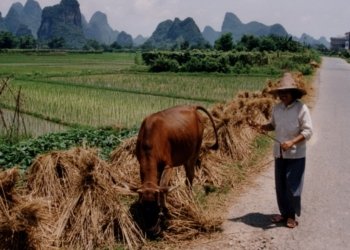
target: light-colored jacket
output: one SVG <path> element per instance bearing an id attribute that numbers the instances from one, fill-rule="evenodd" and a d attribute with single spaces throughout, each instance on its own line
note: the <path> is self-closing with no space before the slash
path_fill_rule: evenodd
<path id="1" fill-rule="evenodd" d="M 310 139 L 312 135 L 312 123 L 311 119 L 310 112 L 307 106 L 300 101 L 296 99 L 293 103 L 286 107 L 283 103 L 279 103 L 274 106 L 272 114 L 272 118 L 271 123 L 275 130 L 275 134 L 276 138 L 279 142 L 283 142 L 292 139 L 300 134 L 304 136 L 305 140 L 296 144 L 290 149 L 286 151 L 283 151 L 283 158 L 288 159 L 288 158 L 293 159 L 304 158 L 306 154 L 306 141 Z M 274 157 L 280 157 L 280 144 L 277 142 L 275 142 L 274 149 Z"/>

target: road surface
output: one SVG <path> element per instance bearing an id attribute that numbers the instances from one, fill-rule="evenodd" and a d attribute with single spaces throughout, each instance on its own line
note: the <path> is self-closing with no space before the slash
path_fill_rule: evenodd
<path id="1" fill-rule="evenodd" d="M 189 249 L 271 249 L 334 250 L 350 250 L 350 164 L 347 158 L 350 154 L 350 65 L 341 59 L 333 58 L 324 58 L 315 80 L 315 85 L 318 90 L 318 97 L 315 105 L 311 112 L 314 129 L 314 135 L 308 143 L 304 188 L 302 196 L 302 212 L 298 227 L 294 229 L 287 228 L 282 225 L 277 226 L 270 223 L 269 218 L 271 214 L 278 213 L 274 187 L 273 164 L 256 179 L 253 186 L 246 190 L 232 206 L 223 225 L 224 231 L 219 237 L 195 245 L 191 245 Z"/>

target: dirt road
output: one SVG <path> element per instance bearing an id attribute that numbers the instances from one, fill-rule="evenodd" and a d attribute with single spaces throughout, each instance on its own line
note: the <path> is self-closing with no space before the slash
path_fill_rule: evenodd
<path id="1" fill-rule="evenodd" d="M 334 58 L 323 58 L 323 63 L 317 74 L 315 85 L 318 89 L 318 97 L 312 112 L 314 131 L 313 137 L 308 143 L 307 159 L 304 188 L 302 199 L 302 212 L 298 227 L 294 229 L 289 229 L 283 226 L 277 226 L 270 223 L 269 218 L 271 214 L 278 213 L 275 196 L 274 187 L 273 164 L 255 180 L 253 186 L 246 190 L 228 211 L 227 218 L 223 225 L 224 230 L 220 236 L 189 247 L 191 249 L 288 249 L 317 250 L 324 249 L 341 250 L 350 249 L 350 165 L 347 157 L 350 152 L 350 65 L 343 60 Z"/>

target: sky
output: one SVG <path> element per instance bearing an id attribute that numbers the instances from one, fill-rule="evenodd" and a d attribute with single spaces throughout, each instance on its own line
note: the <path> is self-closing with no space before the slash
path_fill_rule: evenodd
<path id="1" fill-rule="evenodd" d="M 220 31 L 224 19 L 225 13 L 229 12 L 233 13 L 244 23 L 248 23 L 252 21 L 257 21 L 266 25 L 281 24 L 289 34 L 299 37 L 304 33 L 312 36 L 318 40 L 322 35 L 328 40 L 332 37 L 344 36 L 345 33 L 350 31 L 350 0 L 303 0 L 79 0 L 81 12 L 85 17 L 88 22 L 95 11 L 100 11 L 106 14 L 108 19 L 109 25 L 115 30 L 124 31 L 135 37 L 139 34 L 149 38 L 159 23 L 168 19 L 173 20 L 177 17 L 182 20 L 188 17 L 192 17 L 202 32 L 207 25 L 212 27 L 215 31 Z M 3 17 L 5 17 L 11 5 L 16 2 L 20 2 L 24 5 L 27 0 L 1 0 L 0 5 L 0 11 Z M 61 0 L 37 0 L 42 8 L 58 4 Z"/>

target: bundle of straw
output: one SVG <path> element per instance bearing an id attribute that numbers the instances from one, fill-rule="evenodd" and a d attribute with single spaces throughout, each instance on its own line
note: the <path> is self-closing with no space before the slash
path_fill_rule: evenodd
<path id="1" fill-rule="evenodd" d="M 222 222 L 222 218 L 216 214 L 211 213 L 207 211 L 204 211 L 199 202 L 194 196 L 193 192 L 189 188 L 185 186 L 185 176 L 184 171 L 177 171 L 176 176 L 174 177 L 172 185 L 181 186 L 169 194 L 168 199 L 168 207 L 171 217 L 169 221 L 169 225 L 167 229 L 164 233 L 164 239 L 174 242 L 193 238 L 204 232 L 207 233 L 219 230 Z"/>
<path id="2" fill-rule="evenodd" d="M 15 186 L 18 180 L 20 175 L 18 170 L 17 168 L 13 168 L 6 171 L 0 172 L 0 200 L 2 200 L 7 203 L 10 207 L 11 208 L 16 202 L 18 198 L 18 196 L 15 192 Z"/>
<path id="3" fill-rule="evenodd" d="M 144 240 L 143 236 L 137 226 L 134 224 L 128 211 L 127 205 L 122 203 L 122 194 L 119 194 L 118 183 L 118 178 L 107 163 L 99 158 L 96 150 L 80 148 L 74 148 L 68 151 L 56 152 L 40 157 L 34 162 L 29 171 L 28 180 L 28 186 L 32 191 L 32 195 L 36 195 L 40 197 L 45 197 L 53 202 L 52 208 L 57 210 L 57 216 L 53 219 L 54 230 L 52 236 L 55 240 L 54 246 L 72 249 L 81 249 L 114 248 L 121 244 L 125 244 L 131 249 L 136 248 L 142 244 Z"/>
<path id="4" fill-rule="evenodd" d="M 110 157 L 111 161 L 111 166 L 113 170 L 118 177 L 120 181 L 128 184 L 133 187 L 137 187 L 141 185 L 139 175 L 140 175 L 139 164 L 136 158 L 135 152 L 136 148 L 136 143 L 137 137 L 135 136 L 124 141 L 112 152 Z"/>
<path id="5" fill-rule="evenodd" d="M 1 238 L 0 245 L 0 249 L 50 249 L 50 239 L 47 235 L 49 222 L 47 204 L 41 200 L 33 199 L 29 196 L 21 195 L 16 192 L 14 188 L 19 177 L 19 172 L 16 167 L 1 173 L 0 174 L 0 188 L 1 192 L 0 199 L 0 232 Z"/>

